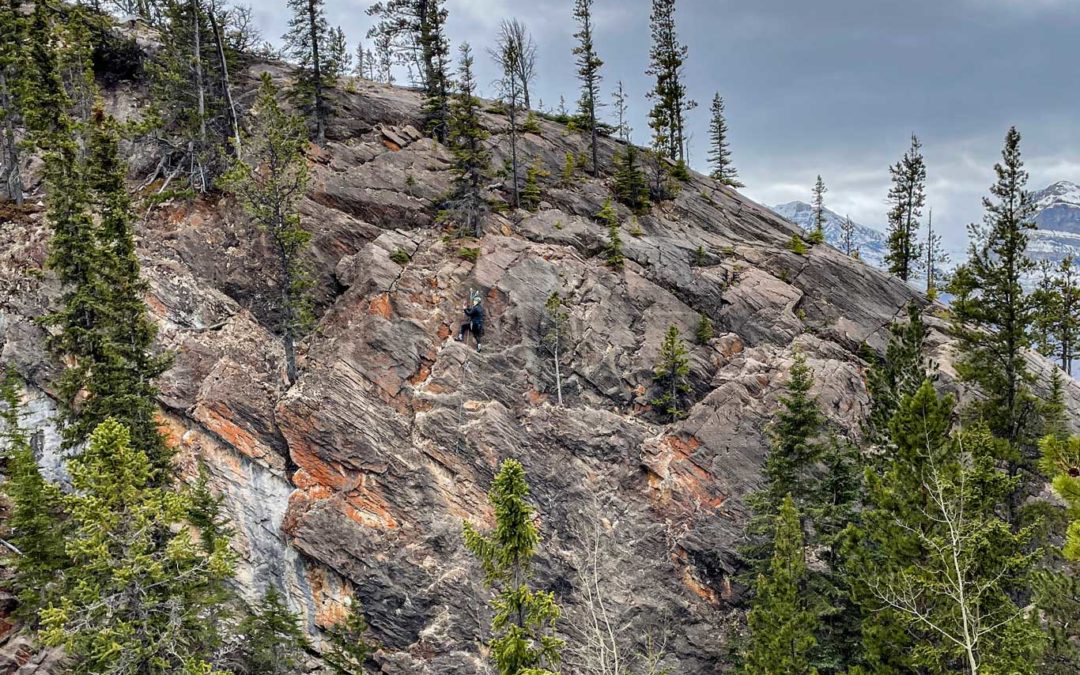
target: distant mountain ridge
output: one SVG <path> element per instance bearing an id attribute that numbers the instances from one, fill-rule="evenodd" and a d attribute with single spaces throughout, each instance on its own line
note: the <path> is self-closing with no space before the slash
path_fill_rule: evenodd
<path id="1" fill-rule="evenodd" d="M 1059 262 L 1067 255 L 1080 256 L 1080 185 L 1069 181 L 1059 181 L 1033 194 L 1038 210 L 1034 219 L 1038 229 L 1029 235 L 1028 256 L 1037 261 L 1046 260 L 1055 263 Z"/>
<path id="2" fill-rule="evenodd" d="M 876 268 L 884 268 L 884 258 L 887 251 L 886 238 L 882 231 L 853 222 L 854 226 L 854 243 L 862 260 Z M 810 204 L 800 201 L 795 201 L 771 207 L 771 210 L 787 220 L 809 231 L 812 227 L 813 210 Z M 827 243 L 843 251 L 842 237 L 842 224 L 846 218 L 826 208 L 825 236 Z"/>

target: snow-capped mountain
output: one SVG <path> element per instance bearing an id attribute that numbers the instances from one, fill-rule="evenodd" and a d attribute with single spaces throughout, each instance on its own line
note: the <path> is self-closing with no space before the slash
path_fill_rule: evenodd
<path id="1" fill-rule="evenodd" d="M 1047 260 L 1056 263 L 1069 254 L 1080 259 L 1080 185 L 1067 181 L 1060 181 L 1034 194 L 1038 210 L 1034 220 L 1039 229 L 1029 234 L 1028 255 L 1036 261 Z"/>
<path id="2" fill-rule="evenodd" d="M 862 260 L 871 265 L 879 268 L 883 267 L 886 250 L 886 236 L 878 230 L 855 223 L 853 239 Z M 799 201 L 795 201 L 771 207 L 775 213 L 809 231 L 812 227 L 812 205 Z M 827 243 L 842 250 L 842 232 L 841 227 L 845 218 L 826 208 L 825 234 Z"/>

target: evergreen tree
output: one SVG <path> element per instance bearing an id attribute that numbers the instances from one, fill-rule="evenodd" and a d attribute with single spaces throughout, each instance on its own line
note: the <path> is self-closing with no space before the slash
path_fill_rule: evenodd
<path id="1" fill-rule="evenodd" d="M 870 413 L 866 422 L 866 436 L 870 442 L 879 446 L 888 446 L 890 440 L 889 423 L 904 398 L 914 395 L 925 380 L 934 378 L 937 365 L 924 355 L 928 331 L 922 319 L 922 312 L 916 303 L 912 302 L 907 305 L 907 322 L 894 322 L 890 328 L 891 335 L 882 361 L 873 365 L 867 376 L 867 388 L 870 395 Z"/>
<path id="2" fill-rule="evenodd" d="M 1034 347 L 1044 356 L 1049 358 L 1055 355 L 1057 348 L 1054 329 L 1060 310 L 1060 297 L 1058 293 L 1053 264 L 1048 260 L 1040 260 L 1037 265 L 1038 273 L 1038 281 L 1030 296 L 1033 310 L 1031 335 Z"/>
<path id="3" fill-rule="evenodd" d="M 614 189 L 617 199 L 637 214 L 645 212 L 649 207 L 649 189 L 647 179 L 638 159 L 638 149 L 632 145 L 627 145 L 621 152 L 617 152 L 614 159 L 615 167 L 615 184 Z"/>
<path id="4" fill-rule="evenodd" d="M 1068 526 L 1063 551 L 1065 558 L 1074 562 L 1080 562 L 1080 437 L 1072 437 L 1064 439 L 1049 435 L 1040 440 L 1040 450 L 1042 455 L 1041 466 L 1044 474 L 1052 478 L 1054 491 L 1065 501 L 1071 522 Z"/>
<path id="5" fill-rule="evenodd" d="M 269 585 L 262 601 L 253 613 L 245 618 L 238 627 L 240 638 L 240 671 L 250 675 L 291 675 L 299 671 L 303 661 L 305 649 L 310 646 L 295 614 L 290 611 L 281 592 L 275 586 Z"/>
<path id="6" fill-rule="evenodd" d="M 613 96 L 613 107 L 615 107 L 617 123 L 614 129 L 615 135 L 621 140 L 628 145 L 632 145 L 632 129 L 629 123 L 629 109 L 627 101 L 627 97 L 622 80 L 618 80 Z"/>
<path id="7" fill-rule="evenodd" d="M 1033 305 L 1020 282 L 1035 265 L 1025 254 L 1029 230 L 1033 229 L 1034 206 L 1031 195 L 1025 188 L 1028 176 L 1020 156 L 1020 135 L 1014 127 L 1007 134 L 1001 162 L 994 166 L 998 179 L 991 189 L 992 198 L 984 198 L 984 227 L 972 226 L 969 256 L 964 273 L 953 284 L 957 301 L 952 306 L 961 352 L 958 371 L 964 380 L 978 385 L 987 396 L 980 409 L 994 434 L 1016 445 L 1031 443 L 1035 407 L 1029 387 L 1031 377 L 1025 363 L 1025 350 L 1030 346 Z"/>
<path id="8" fill-rule="evenodd" d="M 369 655 L 374 651 L 375 647 L 368 639 L 368 626 L 358 601 L 354 598 L 345 598 L 348 604 L 346 616 L 328 629 L 329 647 L 323 654 L 323 660 L 327 663 L 340 675 L 363 675 L 363 666 Z"/>
<path id="9" fill-rule="evenodd" d="M 288 55 L 296 62 L 295 84 L 292 93 L 303 108 L 309 113 L 314 124 L 315 141 L 321 144 L 325 142 L 326 125 L 330 115 L 330 108 L 325 97 L 325 90 L 334 86 L 334 82 L 328 48 L 331 41 L 331 31 L 325 17 L 324 0 L 288 0 L 287 5 L 292 13 L 289 23 L 289 30 L 283 37 Z"/>
<path id="10" fill-rule="evenodd" d="M 576 166 L 574 154 L 571 152 L 566 152 L 565 155 L 563 167 L 560 176 L 560 184 L 564 187 L 570 187 L 573 183 Z"/>
<path id="11" fill-rule="evenodd" d="M 19 63 L 21 59 L 19 46 L 23 43 L 23 29 L 24 19 L 18 9 L 20 3 L 5 2 L 0 4 L 0 35 L 9 36 L 0 41 L 0 127 L 0 198 L 11 200 L 20 206 L 23 202 L 24 192 L 20 167 L 20 147 L 15 134 L 19 116 L 19 92 L 25 85 L 20 82 L 24 72 Z"/>
<path id="12" fill-rule="evenodd" d="M 608 228 L 608 240 L 605 250 L 606 263 L 615 270 L 622 270 L 625 260 L 622 250 L 622 242 L 620 232 L 620 226 L 618 214 L 609 198 L 596 216 L 598 220 Z"/>
<path id="13" fill-rule="evenodd" d="M 952 431 L 952 398 L 939 398 L 928 381 L 912 396 L 906 397 L 890 425 L 895 453 L 883 472 L 867 471 L 870 508 L 863 513 L 864 537 L 857 546 L 858 594 L 866 609 L 864 635 L 878 643 L 867 647 L 876 671 L 891 661 L 893 667 L 941 672 L 1002 672 L 1031 673 L 1043 639 L 1040 630 L 1014 601 L 1015 593 L 1023 589 L 1035 555 L 1030 548 L 1032 529 L 1015 529 L 998 515 L 1017 482 L 995 467 L 998 441 L 981 429 Z"/>
<path id="14" fill-rule="evenodd" d="M 1080 644 L 1076 640 L 1077 628 L 1080 623 L 1080 578 L 1077 567 L 1074 563 L 1061 571 L 1041 570 L 1034 573 L 1032 585 L 1035 605 L 1041 613 L 1048 637 L 1047 646 L 1037 670 L 1040 675 L 1072 675 L 1080 671 Z"/>
<path id="15" fill-rule="evenodd" d="M 687 98 L 682 72 L 688 49 L 678 41 L 675 18 L 675 0 L 653 0 L 650 21 L 652 44 L 650 51 L 650 64 L 646 73 L 655 78 L 655 86 L 648 96 L 653 102 L 653 107 L 649 114 L 650 126 L 653 131 L 654 147 L 659 157 L 669 159 L 678 163 L 685 163 L 685 113 L 696 104 Z"/>
<path id="16" fill-rule="evenodd" d="M 60 490 L 43 478 L 29 442 L 20 424 L 20 405 L 17 389 L 17 378 L 9 366 L 3 370 L 0 387 L 0 444 L 6 464 L 6 480 L 2 483 L 3 492 L 11 506 L 5 526 L 11 532 L 7 536 L 15 550 L 3 549 L 4 555 L 0 559 L 5 567 L 13 571 L 11 586 L 18 600 L 16 616 L 33 624 L 38 611 L 54 597 L 57 573 L 67 565 L 63 535 L 63 519 Z"/>
<path id="17" fill-rule="evenodd" d="M 846 217 L 841 226 L 841 242 L 843 252 L 850 257 L 858 259 L 860 254 L 857 246 L 854 242 L 855 227 L 850 217 Z"/>
<path id="18" fill-rule="evenodd" d="M 820 244 L 825 242 L 825 235 L 824 228 L 826 219 L 824 201 L 824 195 L 828 191 L 820 175 L 818 175 L 813 190 L 812 200 L 811 204 L 812 208 L 812 228 L 809 237 L 812 244 Z"/>
<path id="19" fill-rule="evenodd" d="M 599 174 L 598 153 L 598 138 L 597 109 L 600 104 L 598 100 L 601 77 L 599 72 L 604 63 L 596 54 L 593 39 L 592 6 L 594 0 L 575 0 L 574 9 L 574 18 L 578 25 L 578 32 L 573 35 L 578 41 L 578 45 L 573 48 L 573 53 L 576 59 L 579 80 L 581 84 L 581 96 L 579 102 L 579 116 L 586 123 L 591 134 L 592 174 L 595 178 Z"/>
<path id="20" fill-rule="evenodd" d="M 461 48 L 461 56 L 458 89 L 451 108 L 449 141 L 454 157 L 453 170 L 455 174 L 454 193 L 450 201 L 450 208 L 469 233 L 478 234 L 481 220 L 488 207 L 481 191 L 489 169 L 490 154 L 485 144 L 489 134 L 480 124 L 480 102 L 476 95 L 476 84 L 473 74 L 473 59 L 470 46 L 465 42 Z"/>
<path id="21" fill-rule="evenodd" d="M 557 291 L 553 291 L 545 304 L 544 323 L 542 329 L 542 343 L 552 360 L 558 405 L 563 406 L 562 383 L 563 379 L 562 374 L 563 361 L 567 352 L 566 343 L 569 336 L 568 331 L 569 314 L 566 310 L 565 302 L 560 296 Z"/>
<path id="22" fill-rule="evenodd" d="M 695 337 L 698 344 L 705 345 L 709 343 L 713 338 L 715 333 L 713 323 L 707 315 L 701 313 L 695 333 Z"/>
<path id="23" fill-rule="evenodd" d="M 713 168 L 711 176 L 722 183 L 733 188 L 740 188 L 745 186 L 738 180 L 737 172 L 732 164 L 730 147 L 727 138 L 728 130 L 725 115 L 725 105 L 722 97 L 717 92 L 712 100 L 709 134 L 710 147 L 708 159 Z"/>
<path id="24" fill-rule="evenodd" d="M 253 117 L 255 125 L 247 140 L 244 160 L 236 160 L 224 180 L 225 187 L 234 193 L 250 218 L 271 237 L 277 256 L 280 318 L 279 327 L 285 349 L 287 376 L 291 384 L 298 376 L 294 343 L 310 323 L 310 301 L 307 291 L 310 281 L 303 263 L 303 255 L 310 239 L 310 233 L 302 227 L 298 205 L 305 193 L 309 180 L 304 151 L 307 144 L 303 121 L 283 110 L 278 103 L 278 91 L 268 74 L 263 74 Z"/>
<path id="25" fill-rule="evenodd" d="M 193 541 L 183 525 L 189 509 L 189 497 L 152 484 L 153 469 L 145 453 L 131 447 L 128 431 L 111 418 L 94 430 L 87 450 L 67 463 L 74 491 L 62 497 L 73 529 L 66 539 L 66 550 L 71 563 L 60 575 L 61 594 L 41 611 L 41 639 L 47 646 L 62 646 L 79 673 L 136 673 L 209 672 L 206 638 L 206 618 L 217 600 L 220 581 L 231 576 L 230 556 L 220 549 L 208 555 Z"/>
<path id="26" fill-rule="evenodd" d="M 539 183 L 539 177 L 550 175 L 547 171 L 543 169 L 539 158 L 536 157 L 526 172 L 526 179 L 524 188 L 521 196 L 522 204 L 528 211 L 536 211 L 539 207 L 542 195 Z"/>
<path id="27" fill-rule="evenodd" d="M 802 529 L 797 510 L 791 496 L 787 495 L 779 506 L 772 529 L 773 551 L 767 574 L 758 575 L 754 587 L 754 601 L 747 619 L 750 632 L 750 642 L 744 672 L 755 675 L 814 675 L 818 671 L 811 665 L 810 654 L 816 643 L 814 635 L 818 627 L 819 618 L 806 599 L 807 570 Z"/>
<path id="28" fill-rule="evenodd" d="M 922 248 L 917 239 L 920 226 L 919 221 L 925 201 L 926 170 L 918 138 L 913 134 L 910 148 L 899 163 L 890 168 L 893 184 L 887 197 L 892 207 L 889 213 L 888 250 L 885 259 L 889 272 L 908 282 L 913 277 L 922 256 Z"/>
<path id="29" fill-rule="evenodd" d="M 928 215 L 927 234 L 925 245 L 926 255 L 925 259 L 926 283 L 927 295 L 930 300 L 936 299 L 938 287 L 941 280 L 945 278 L 945 271 L 943 266 L 949 262 L 950 257 L 943 247 L 941 235 L 933 230 L 932 215 L 932 209 Z"/>
<path id="30" fill-rule="evenodd" d="M 502 72 L 500 83 L 502 96 L 507 106 L 510 123 L 511 159 L 513 206 L 520 207 L 522 201 L 520 191 L 520 176 L 518 156 L 518 135 L 517 112 L 521 96 L 520 61 L 523 57 L 520 44 L 516 37 L 515 26 L 519 25 L 514 21 L 504 20 L 501 25 L 498 42 L 492 53 Z M 532 195 L 536 198 L 533 206 L 525 206 L 530 210 L 534 210 L 539 201 L 539 189 L 535 172 L 532 176 Z"/>
<path id="31" fill-rule="evenodd" d="M 504 460 L 492 483 L 489 500 L 495 516 L 495 529 L 488 535 L 480 534 L 468 521 L 464 525 L 465 545 L 481 563 L 487 585 L 498 592 L 492 603 L 494 613 L 491 629 L 494 636 L 490 642 L 491 658 L 499 675 L 548 675 L 558 666 L 563 641 L 555 636 L 554 625 L 561 613 L 552 593 L 532 590 L 528 584 L 532 559 L 540 540 L 535 520 L 535 510 L 527 501 L 529 490 L 522 465 L 515 460 Z"/>
<path id="32" fill-rule="evenodd" d="M 661 345 L 658 362 L 654 368 L 653 380 L 659 394 L 649 402 L 673 422 L 685 417 L 687 413 L 683 405 L 683 397 L 692 390 L 686 379 L 690 373 L 690 368 L 687 349 L 677 326 L 671 324 Z"/>
<path id="33" fill-rule="evenodd" d="M 329 30 L 328 34 L 326 67 L 328 80 L 334 81 L 349 74 L 352 70 L 353 56 L 349 49 L 346 37 L 340 26 Z"/>

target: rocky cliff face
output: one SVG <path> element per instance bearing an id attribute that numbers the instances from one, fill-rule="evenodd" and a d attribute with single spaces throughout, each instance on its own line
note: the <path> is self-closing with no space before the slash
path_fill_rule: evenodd
<path id="1" fill-rule="evenodd" d="M 325 147 L 310 150 L 314 185 L 303 205 L 303 222 L 314 234 L 310 262 L 318 280 L 319 323 L 302 344 L 299 381 L 287 387 L 271 302 L 275 294 L 265 238 L 222 196 L 157 207 L 140 227 L 140 253 L 163 349 L 175 351 L 176 363 L 161 381 L 162 419 L 188 478 L 205 463 L 236 524 L 242 591 L 253 599 L 270 583 L 285 585 L 292 605 L 312 632 L 341 616 L 344 597 L 358 595 L 382 650 L 376 657 L 383 673 L 485 673 L 483 644 L 489 618 L 478 568 L 461 545 L 462 520 L 491 525 L 485 494 L 499 461 L 514 456 L 525 464 L 541 517 L 542 545 L 537 582 L 555 593 L 568 612 L 562 628 L 574 639 L 585 629 L 584 585 L 600 586 L 628 656 L 650 639 L 663 646 L 671 673 L 711 673 L 724 661 L 737 546 L 746 513 L 742 498 L 757 485 L 766 445 L 763 435 L 796 348 L 809 355 L 822 407 L 838 426 L 854 436 L 867 404 L 859 346 L 883 347 L 889 325 L 909 302 L 926 302 L 907 286 L 824 245 L 801 257 L 786 250 L 795 226 L 711 180 L 695 175 L 676 197 L 635 220 L 623 212 L 626 269 L 615 273 L 599 257 L 607 232 L 591 218 L 610 194 L 610 179 L 578 176 L 570 189 L 546 179 L 540 211 L 491 215 L 477 241 L 449 241 L 434 220 L 436 202 L 451 180 L 447 150 L 416 132 L 419 96 L 404 89 L 362 82 L 335 97 L 337 116 Z M 47 236 L 39 213 L 22 213 L 0 225 L 0 355 L 28 377 L 27 406 L 43 464 L 59 477 L 52 393 L 58 366 L 45 355 L 35 318 L 45 312 L 58 289 L 42 269 Z M 690 337 L 700 314 L 711 316 L 719 331 L 709 345 L 691 347 L 693 403 L 687 420 L 664 426 L 650 410 L 651 372 L 663 333 L 672 322 Z M 555 290 L 570 302 L 570 346 L 562 409 L 553 405 L 552 370 L 539 345 L 543 302 Z M 557 176 L 566 152 L 585 152 L 585 138 L 544 121 L 539 134 L 525 134 L 522 151 Z M 462 300 L 474 289 L 484 295 L 489 334 L 482 354 L 454 341 Z M 509 153 L 505 116 L 486 114 L 498 167 Z M 933 341 L 947 381 L 951 370 L 947 337 L 938 329 Z M 113 104 L 120 113 L 132 108 L 130 94 L 113 92 Z M 457 255 L 462 245 L 481 249 L 475 263 Z M 253 67 L 284 81 L 288 73 L 264 64 Z M 600 151 L 608 166 L 617 145 L 608 139 Z M 1070 404 L 1080 410 L 1080 389 L 1069 386 Z M 708 253 L 704 266 L 694 262 L 699 245 Z"/>

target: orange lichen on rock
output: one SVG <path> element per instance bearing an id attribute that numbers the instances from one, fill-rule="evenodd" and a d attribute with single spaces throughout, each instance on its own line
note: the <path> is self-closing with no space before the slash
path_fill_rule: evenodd
<path id="1" fill-rule="evenodd" d="M 392 315 L 392 307 L 390 301 L 389 294 L 383 293 L 371 300 L 368 311 L 370 315 L 380 316 L 388 320 Z"/>
<path id="2" fill-rule="evenodd" d="M 280 459 L 272 450 L 262 443 L 254 434 L 238 425 L 226 416 L 229 410 L 219 411 L 218 407 L 199 403 L 194 410 L 193 418 L 215 434 L 239 452 L 253 459 L 262 460 L 271 465 L 280 464 Z"/>
<path id="3" fill-rule="evenodd" d="M 713 487 L 715 480 L 711 473 L 696 462 L 692 456 L 693 452 L 701 446 L 700 440 L 692 436 L 685 440 L 674 436 L 668 436 L 661 440 L 655 452 L 645 458 L 642 463 L 649 471 L 648 484 L 655 491 L 654 498 L 665 504 L 674 500 L 696 508 L 720 508 L 726 501 L 726 496 L 715 494 Z"/>

